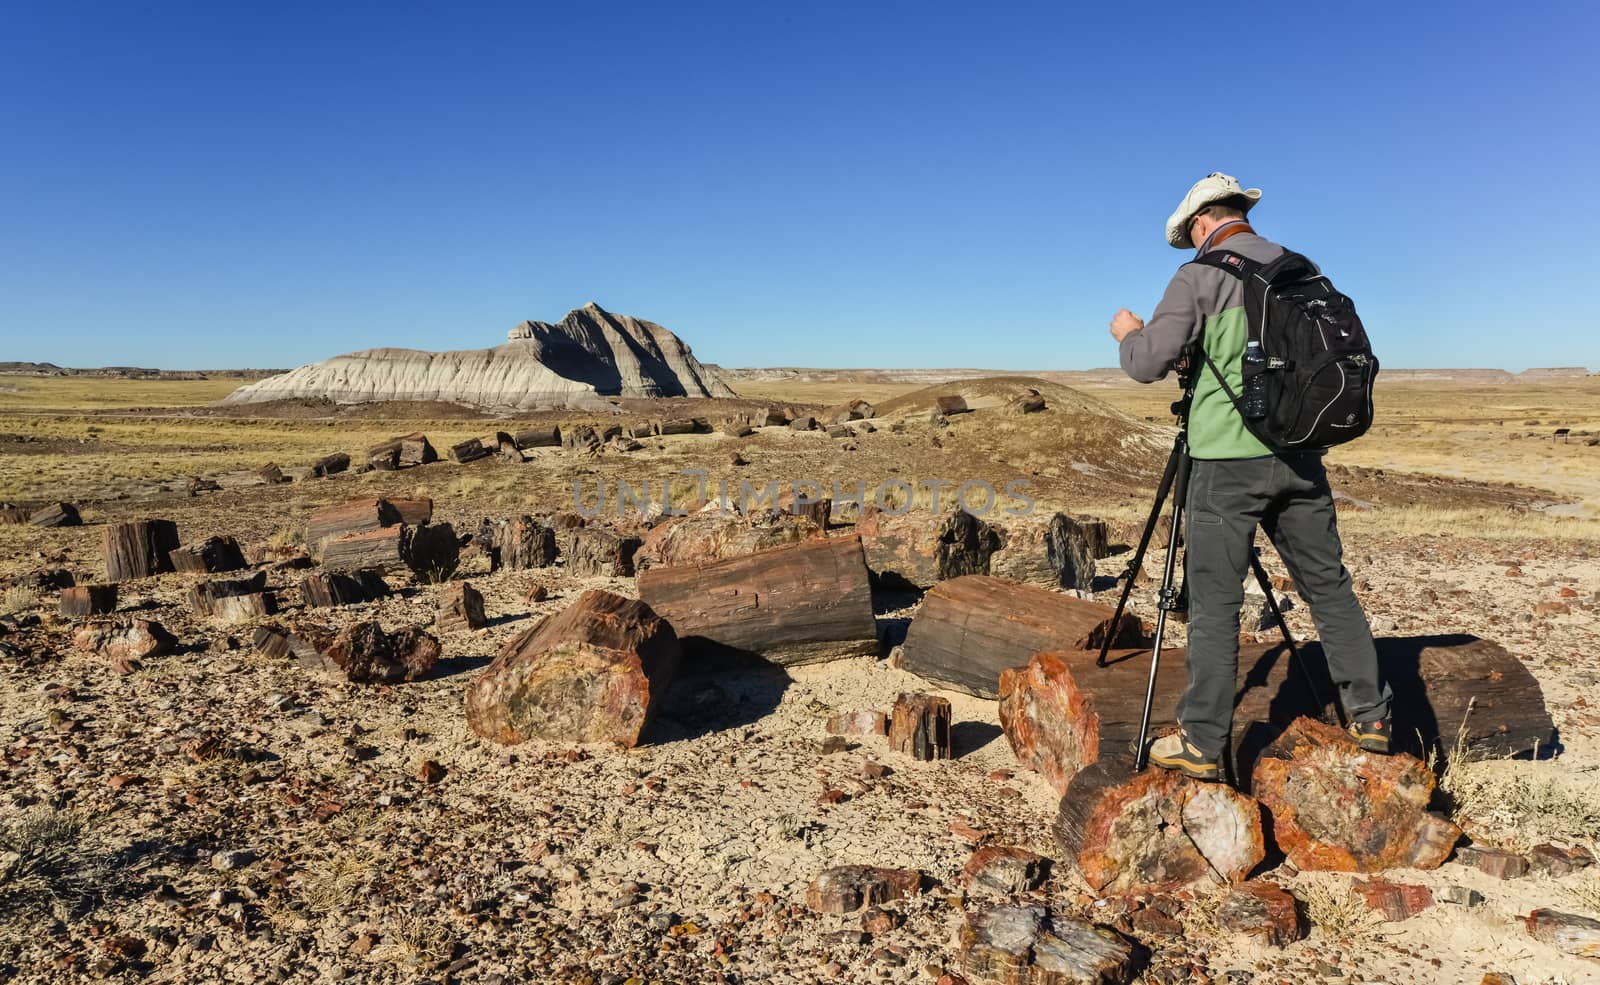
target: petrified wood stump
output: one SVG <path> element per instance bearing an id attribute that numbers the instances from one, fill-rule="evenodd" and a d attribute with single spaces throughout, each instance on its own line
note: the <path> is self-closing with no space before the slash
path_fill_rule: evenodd
<path id="1" fill-rule="evenodd" d="M 892 514 L 870 505 L 863 509 L 855 530 L 861 536 L 868 567 L 879 582 L 889 587 L 926 589 L 940 582 L 966 575 L 989 574 L 991 557 L 1001 546 L 1000 536 L 987 522 L 959 508 L 944 516 L 920 511 Z"/>
<path id="2" fill-rule="evenodd" d="M 561 612 L 545 618 L 504 644 L 492 664 L 471 684 L 466 697 L 467 721 L 474 732 L 497 743 L 514 744 L 534 737 L 566 742 L 614 742 L 630 748 L 638 743 L 681 660 L 678 639 L 671 626 L 643 603 L 600 590 L 590 590 Z"/>
<path id="3" fill-rule="evenodd" d="M 95 615 L 109 614 L 116 610 L 118 599 L 118 586 L 114 583 L 68 587 L 62 590 L 59 606 L 59 613 L 63 618 L 80 619 Z"/>
<path id="4" fill-rule="evenodd" d="M 267 572 L 258 571 L 248 577 L 199 581 L 189 587 L 188 600 L 192 611 L 201 616 L 217 616 L 216 603 L 223 598 L 260 595 L 265 592 Z"/>
<path id="5" fill-rule="evenodd" d="M 1079 771 L 1066 789 L 1053 830 L 1064 859 L 1073 860 L 1092 889 L 1103 894 L 1214 885 L 1242 881 L 1265 857 L 1261 813 L 1255 801 L 1225 785 L 1191 780 L 1171 771 L 1152 768 L 1130 777 L 1125 765 L 1101 762 Z"/>
<path id="6" fill-rule="evenodd" d="M 1448 858 L 1462 831 L 1453 824 L 1426 811 L 1435 785 L 1435 775 L 1424 763 L 1406 754 L 1376 755 L 1361 750 L 1343 729 L 1301 717 L 1263 750 L 1254 767 L 1253 792 L 1271 816 L 1275 843 L 1299 870 L 1377 872 L 1396 867 L 1436 868 Z"/>
<path id="7" fill-rule="evenodd" d="M 304 604 L 309 607 L 332 607 L 365 602 L 387 597 L 390 593 L 390 588 L 376 570 L 359 570 L 348 574 L 337 572 L 315 572 L 302 579 L 299 586 Z"/>
<path id="8" fill-rule="evenodd" d="M 440 596 L 436 622 L 441 632 L 471 631 L 481 628 L 486 624 L 483 595 L 466 582 L 456 582 L 447 586 Z"/>
<path id="9" fill-rule="evenodd" d="M 992 526 L 999 538 L 999 546 L 989 559 L 988 574 L 1052 588 L 1090 591 L 1095 575 L 1096 547 L 1087 528 L 1064 513 L 1057 512 L 1047 517 L 1008 518 Z"/>
<path id="10" fill-rule="evenodd" d="M 331 571 L 352 571 L 367 569 L 387 573 L 409 568 L 411 529 L 401 523 L 380 529 L 331 539 L 323 543 L 322 564 Z"/>
<path id="11" fill-rule="evenodd" d="M 951 707 L 948 700 L 932 695 L 920 693 L 903 693 L 898 696 L 891 715 L 888 736 L 890 749 L 921 761 L 951 758 Z"/>
<path id="12" fill-rule="evenodd" d="M 355 534 L 366 533 L 392 526 L 401 522 L 401 517 L 390 502 L 384 499 L 367 497 L 322 507 L 312 512 L 307 527 L 307 545 L 313 551 L 328 540 Z"/>
<path id="13" fill-rule="evenodd" d="M 175 571 L 193 573 L 219 573 L 246 568 L 246 562 L 242 552 L 234 538 L 226 536 L 214 536 L 201 543 L 183 546 L 169 552 L 169 558 Z"/>
<path id="14" fill-rule="evenodd" d="M 493 544 L 504 567 L 514 571 L 550 567 L 559 555 L 555 531 L 532 517 L 527 515 L 496 524 L 493 530 Z"/>
<path id="15" fill-rule="evenodd" d="M 101 532 L 101 550 L 105 565 L 107 580 L 112 582 L 144 577 L 174 570 L 169 555 L 179 544 L 178 530 L 174 521 L 154 519 L 105 526 Z"/>
<path id="16" fill-rule="evenodd" d="M 942 582 L 927 593 L 909 628 L 903 651 L 903 668 L 927 679 L 982 697 L 995 698 L 999 693 L 1000 674 L 1006 669 L 1025 666 L 1036 652 L 1097 648 L 1110 627 L 1114 611 L 1111 607 L 1033 586 L 990 576 L 973 575 Z M 1144 625 L 1125 613 L 1116 641 L 1126 647 L 1149 642 Z"/>
<path id="17" fill-rule="evenodd" d="M 565 562 L 568 571 L 577 575 L 612 577 L 631 577 L 634 573 L 634 556 L 641 542 L 639 537 L 619 534 L 604 527 L 588 526 L 574 530 L 566 541 Z"/>
<path id="18" fill-rule="evenodd" d="M 639 596 L 674 626 L 687 654 L 704 658 L 754 655 L 783 666 L 876 652 L 877 636 L 869 580 L 858 536 L 812 540 L 706 564 L 651 568 L 638 575 Z"/>

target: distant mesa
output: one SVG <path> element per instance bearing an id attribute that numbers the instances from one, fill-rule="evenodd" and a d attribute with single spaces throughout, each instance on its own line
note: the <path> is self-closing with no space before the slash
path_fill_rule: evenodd
<path id="1" fill-rule="evenodd" d="M 518 409 L 599 407 L 605 397 L 732 397 L 737 395 L 713 368 L 699 362 L 679 336 L 658 324 L 608 312 L 593 302 L 568 313 L 558 324 L 525 321 L 509 331 L 507 344 L 487 349 L 442 352 L 381 348 L 341 355 L 241 387 L 222 401 L 232 404 L 311 398 L 330 399 L 343 404 L 388 401 L 442 401 Z"/>

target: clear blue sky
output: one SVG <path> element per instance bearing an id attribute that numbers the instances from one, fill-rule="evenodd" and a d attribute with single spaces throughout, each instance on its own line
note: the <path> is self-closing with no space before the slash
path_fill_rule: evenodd
<path id="1" fill-rule="evenodd" d="M 1219 168 L 1265 190 L 1257 228 L 1315 258 L 1358 303 L 1386 366 L 1600 366 L 1600 56 L 1600 17 L 1592 4 L 1198 4 L 690 3 L 589 4 L 83 3 L 6 3 L 0 33 L 0 359 L 176 367 L 289 366 L 364 347 L 474 348 L 497 344 L 520 319 L 552 320 L 590 300 L 673 328 L 705 359 L 726 365 L 1092 367 L 1116 363 L 1106 322 L 1120 304 L 1147 315 L 1182 255 L 1164 244 L 1162 222 L 1192 181 Z"/>

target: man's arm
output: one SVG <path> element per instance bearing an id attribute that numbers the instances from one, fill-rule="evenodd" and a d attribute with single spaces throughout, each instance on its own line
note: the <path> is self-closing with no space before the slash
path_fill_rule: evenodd
<path id="1" fill-rule="evenodd" d="M 1202 323 L 1193 285 L 1188 280 L 1186 266 L 1172 279 L 1150 322 L 1131 329 L 1128 319 L 1138 323 L 1137 317 L 1123 311 L 1113 320 L 1112 333 L 1119 341 L 1121 366 L 1128 375 L 1139 382 L 1150 383 L 1163 379 L 1190 340 L 1197 335 Z"/>

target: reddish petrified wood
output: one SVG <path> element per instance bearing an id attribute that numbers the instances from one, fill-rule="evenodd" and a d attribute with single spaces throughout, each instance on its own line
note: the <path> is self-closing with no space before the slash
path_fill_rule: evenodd
<path id="1" fill-rule="evenodd" d="M 1260 937 L 1271 945 L 1281 947 L 1306 937 L 1306 926 L 1300 917 L 1294 897 L 1279 885 L 1268 882 L 1249 881 L 1231 890 L 1217 909 L 1215 919 L 1219 926 L 1234 933 Z"/>
<path id="2" fill-rule="evenodd" d="M 1565 953 L 1588 958 L 1600 958 L 1600 920 L 1546 908 L 1541 908 L 1530 911 L 1525 922 L 1528 933 L 1537 940 L 1553 945 Z"/>
<path id="3" fill-rule="evenodd" d="M 1038 888 L 1048 875 L 1050 860 L 1038 854 L 1017 847 L 992 845 L 977 848 L 963 868 L 962 881 L 969 889 L 1010 895 Z"/>
<path id="4" fill-rule="evenodd" d="M 888 731 L 888 718 L 883 712 L 872 710 L 859 710 L 855 711 L 837 713 L 831 716 L 826 724 L 826 731 L 833 735 L 886 735 Z"/>
<path id="5" fill-rule="evenodd" d="M 900 693 L 893 707 L 888 731 L 889 749 L 921 761 L 951 758 L 951 707 L 948 699 L 923 693 Z"/>
<path id="6" fill-rule="evenodd" d="M 335 630 L 324 626 L 302 625 L 295 628 L 290 641 L 290 649 L 297 654 L 305 665 L 341 674 L 352 683 L 396 683 L 416 680 L 428 674 L 436 664 L 441 651 L 438 641 L 428 633 L 416 628 L 408 628 L 392 633 L 385 632 L 376 621 L 366 621 Z"/>
<path id="7" fill-rule="evenodd" d="M 138 660 L 167 653 L 176 645 L 177 639 L 157 621 L 136 618 L 112 625 L 88 626 L 78 630 L 74 636 L 74 644 L 79 649 L 93 651 L 114 661 Z"/>
<path id="8" fill-rule="evenodd" d="M 447 586 L 440 596 L 436 622 L 441 632 L 471 631 L 481 628 L 486 624 L 483 596 L 467 582 L 456 582 Z"/>
<path id="9" fill-rule="evenodd" d="M 309 518 L 307 530 L 307 543 L 313 551 L 328 540 L 354 534 L 366 533 L 392 526 L 401 522 L 401 518 L 391 503 L 385 499 L 369 497 L 349 500 L 343 503 L 326 506 L 314 510 Z"/>
<path id="10" fill-rule="evenodd" d="M 536 737 L 569 742 L 614 742 L 630 748 L 638 743 L 680 662 L 679 642 L 671 626 L 643 603 L 600 590 L 590 590 L 561 612 L 548 616 L 504 645 L 492 663 L 467 690 L 467 723 L 478 735 L 507 745 Z"/>
<path id="11" fill-rule="evenodd" d="M 1363 752 L 1344 730 L 1302 717 L 1263 750 L 1255 766 L 1253 792 L 1271 816 L 1275 842 L 1293 864 L 1302 870 L 1377 872 L 1396 867 L 1436 868 L 1449 857 L 1462 832 L 1453 824 L 1426 811 L 1436 781 L 1431 769 L 1406 753 L 1384 756 Z"/>
<path id="12" fill-rule="evenodd" d="M 877 580 L 890 587 L 928 588 L 940 582 L 966 575 L 989 574 L 991 557 L 1001 546 L 1000 536 L 987 523 L 960 508 L 942 516 L 917 510 L 894 515 L 869 504 L 862 511 L 854 529 L 862 538 L 867 565 Z"/>
<path id="13" fill-rule="evenodd" d="M 651 568 L 638 575 L 640 597 L 673 625 L 688 654 L 706 658 L 753 655 L 784 666 L 876 652 L 877 634 L 868 575 L 859 537 L 841 537 L 811 540 L 707 564 Z"/>
<path id="14" fill-rule="evenodd" d="M 819 912 L 838 914 L 852 912 L 866 907 L 916 895 L 921 891 L 923 876 L 919 870 L 884 868 L 861 865 L 846 865 L 828 869 L 817 876 L 807 888 L 807 905 Z"/>
<path id="15" fill-rule="evenodd" d="M 1150 769 L 1130 777 L 1124 765 L 1099 762 L 1076 773 L 1062 800 L 1053 831 L 1064 858 L 1074 860 L 1092 889 L 1103 894 L 1164 889 L 1242 881 L 1265 856 L 1260 809 L 1255 801 L 1223 784 L 1198 782 L 1166 770 Z"/>
<path id="16" fill-rule="evenodd" d="M 1060 794 L 1065 792 L 1070 781 L 1080 768 L 1099 759 L 1100 728 L 1098 718 L 1087 706 L 1087 702 L 1059 653 L 1036 653 L 1026 667 L 1003 670 L 1000 679 L 999 719 L 1003 730 L 1019 762 L 1042 774 Z"/>
<path id="17" fill-rule="evenodd" d="M 909 628 L 903 649 L 902 668 L 918 675 L 982 697 L 997 698 L 1002 671 L 1026 665 L 1036 652 L 1096 649 L 1110 628 L 1114 611 L 1110 606 L 992 576 L 973 575 L 942 582 L 927 593 Z M 1125 615 L 1115 641 L 1124 646 L 1137 646 L 1149 641 L 1145 627 L 1135 618 Z M 1137 688 L 1142 701 L 1143 681 Z"/>
<path id="18" fill-rule="evenodd" d="M 1408 919 L 1432 906 L 1434 901 L 1432 893 L 1426 886 L 1414 884 L 1398 884 L 1379 877 L 1368 880 L 1355 880 L 1350 887 L 1351 893 L 1361 898 L 1369 908 L 1381 912 L 1387 921 L 1396 922 Z"/>
<path id="19" fill-rule="evenodd" d="M 113 582 L 173 571 L 169 554 L 180 545 L 176 523 L 167 520 L 153 519 L 105 526 L 101 532 L 101 551 L 105 564 L 107 580 Z"/>
<path id="20" fill-rule="evenodd" d="M 118 599 L 118 586 L 114 583 L 68 587 L 63 589 L 59 605 L 59 613 L 65 619 L 80 619 L 95 615 L 109 614 L 116 610 Z"/>

